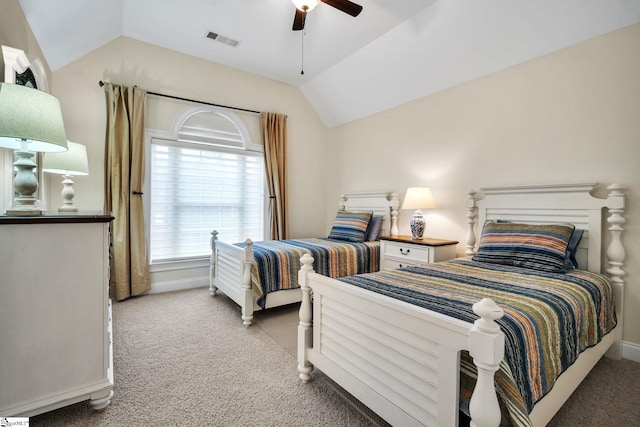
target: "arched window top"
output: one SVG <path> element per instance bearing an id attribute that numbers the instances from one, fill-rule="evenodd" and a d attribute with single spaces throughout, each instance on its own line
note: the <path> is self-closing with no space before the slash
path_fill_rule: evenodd
<path id="1" fill-rule="evenodd" d="M 250 151 L 264 151 L 261 145 L 252 143 L 247 128 L 239 117 L 234 113 L 225 109 L 212 107 L 196 107 L 185 112 L 175 120 L 173 133 L 178 141 L 182 142 L 217 146 Z"/>

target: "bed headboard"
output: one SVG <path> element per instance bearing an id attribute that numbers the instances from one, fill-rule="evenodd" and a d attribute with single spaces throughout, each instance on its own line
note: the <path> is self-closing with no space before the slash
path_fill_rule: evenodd
<path id="1" fill-rule="evenodd" d="M 481 235 L 483 224 L 488 220 L 504 220 L 534 224 L 573 223 L 577 229 L 585 230 L 578 249 L 577 258 L 580 268 L 598 272 L 605 272 L 604 256 L 608 250 L 605 246 L 603 215 L 606 207 L 609 211 L 610 216 L 608 220 L 612 233 L 622 231 L 624 204 L 623 188 L 618 185 L 608 186 L 609 194 L 607 198 L 597 198 L 592 195 L 598 186 L 594 182 L 585 184 L 573 184 L 482 188 L 479 193 L 474 190 L 468 192 L 467 216 L 470 224 L 467 241 L 467 254 L 473 254 L 477 243 L 475 221 L 477 216 L 477 236 Z"/>
<path id="2" fill-rule="evenodd" d="M 380 236 L 397 235 L 398 231 L 397 221 L 398 217 L 399 199 L 398 194 L 393 192 L 370 192 L 366 193 L 348 193 L 340 196 L 339 209 L 354 212 L 373 212 L 374 215 L 382 215 L 383 219 L 380 234 Z"/>
<path id="3" fill-rule="evenodd" d="M 623 229 L 625 204 L 624 187 L 617 184 L 610 185 L 606 188 L 608 193 L 606 198 L 596 198 L 593 194 L 599 187 L 597 183 L 575 184 L 505 187 L 482 188 L 480 192 L 471 189 L 467 193 L 467 218 L 468 226 L 466 255 L 474 254 L 477 241 L 476 228 L 479 236 L 486 220 L 496 220 L 500 219 L 528 223 L 573 223 L 577 228 L 585 230 L 578 249 L 577 258 L 579 268 L 602 273 L 607 273 L 614 285 L 616 314 L 620 326 L 623 318 L 624 296 L 624 274 L 623 265 L 625 253 L 621 238 Z M 609 351 L 610 357 L 619 358 L 622 350 L 620 339 L 618 344 Z M 605 227 L 610 233 L 605 237 Z M 607 227 L 602 219 L 606 216 Z"/>

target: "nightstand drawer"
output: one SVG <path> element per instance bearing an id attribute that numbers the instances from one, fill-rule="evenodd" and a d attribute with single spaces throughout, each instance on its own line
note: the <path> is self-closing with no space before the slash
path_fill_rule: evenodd
<path id="1" fill-rule="evenodd" d="M 426 246 L 422 246 L 409 244 L 405 244 L 397 242 L 386 242 L 383 246 L 384 250 L 383 254 L 384 258 L 391 257 L 398 261 L 403 260 L 406 262 L 411 262 L 411 261 L 424 263 L 429 261 L 432 248 Z"/>
<path id="2" fill-rule="evenodd" d="M 405 261 L 394 259 L 389 258 L 385 258 L 384 263 L 381 267 L 382 270 L 392 270 L 405 267 L 412 266 L 420 267 L 425 265 L 424 261 L 420 263 L 415 262 Z"/>

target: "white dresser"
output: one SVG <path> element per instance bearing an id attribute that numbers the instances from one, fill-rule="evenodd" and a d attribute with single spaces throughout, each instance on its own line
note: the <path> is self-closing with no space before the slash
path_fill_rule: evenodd
<path id="1" fill-rule="evenodd" d="M 410 266 L 423 266 L 435 262 L 443 261 L 455 258 L 457 252 L 455 252 L 457 241 L 427 238 L 414 240 L 411 236 L 387 236 L 380 239 L 381 244 L 380 251 L 380 270 L 390 270 Z"/>
<path id="2" fill-rule="evenodd" d="M 106 215 L 81 213 L 35 217 L 14 217 L 0 216 L 0 416 L 30 416 L 89 399 L 95 409 L 102 409 L 109 404 L 113 393 L 113 376 L 111 324 L 111 307 L 108 295 L 108 226 L 113 217 Z"/>

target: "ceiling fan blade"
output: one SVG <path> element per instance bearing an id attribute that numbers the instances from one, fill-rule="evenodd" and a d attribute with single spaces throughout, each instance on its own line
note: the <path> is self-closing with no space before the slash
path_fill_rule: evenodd
<path id="1" fill-rule="evenodd" d="M 303 30 L 305 25 L 306 16 L 307 12 L 303 11 L 300 10 L 296 8 L 292 30 L 296 31 Z"/>
<path id="2" fill-rule="evenodd" d="M 362 11 L 363 7 L 359 5 L 348 0 L 321 0 L 322 2 L 354 17 L 358 16 L 361 11 Z"/>

